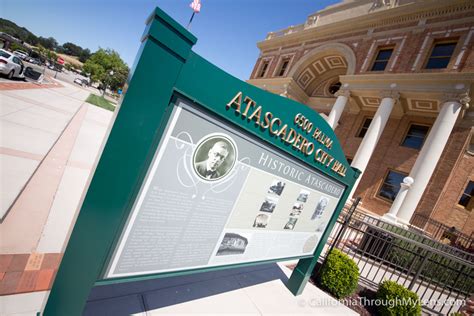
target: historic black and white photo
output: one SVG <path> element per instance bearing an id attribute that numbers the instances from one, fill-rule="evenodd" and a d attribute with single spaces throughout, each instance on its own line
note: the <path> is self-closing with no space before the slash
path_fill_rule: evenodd
<path id="1" fill-rule="evenodd" d="M 293 230 L 298 220 L 297 218 L 289 218 L 287 222 L 284 227 L 285 230 Z"/>
<path id="2" fill-rule="evenodd" d="M 295 202 L 292 208 L 292 210 L 297 210 L 302 211 L 304 207 L 304 204 L 300 202 Z"/>
<path id="3" fill-rule="evenodd" d="M 315 210 L 312 215 L 311 220 L 314 220 L 321 217 L 326 208 L 328 204 L 329 200 L 327 197 L 322 196 L 319 200 Z"/>
<path id="4" fill-rule="evenodd" d="M 270 216 L 266 214 L 258 214 L 255 218 L 253 225 L 253 227 L 260 228 L 265 228 L 268 224 L 268 222 L 270 218 Z"/>
<path id="5" fill-rule="evenodd" d="M 274 197 L 270 196 L 267 196 L 261 206 L 260 209 L 261 212 L 265 212 L 272 213 L 274 210 L 278 201 L 278 199 Z"/>
<path id="6" fill-rule="evenodd" d="M 217 256 L 228 255 L 243 254 L 248 244 L 248 239 L 245 237 L 235 233 L 226 233 L 222 241 L 216 254 Z"/>
<path id="7" fill-rule="evenodd" d="M 288 215 L 293 216 L 298 216 L 300 215 L 302 211 L 298 209 L 292 209 L 291 213 Z"/>
<path id="8" fill-rule="evenodd" d="M 194 170 L 199 177 L 208 181 L 213 181 L 218 180 L 226 176 L 234 166 L 236 158 L 236 150 L 232 141 L 227 137 L 223 135 L 215 135 L 207 138 L 198 144 L 194 153 L 193 160 Z"/>
<path id="9" fill-rule="evenodd" d="M 297 201 L 302 202 L 307 202 L 307 200 L 309 196 L 310 192 L 306 190 L 301 190 L 298 196 Z"/>
<path id="10" fill-rule="evenodd" d="M 268 190 L 268 193 L 271 193 L 281 196 L 281 195 L 286 184 L 283 181 L 279 180 L 274 180 Z"/>

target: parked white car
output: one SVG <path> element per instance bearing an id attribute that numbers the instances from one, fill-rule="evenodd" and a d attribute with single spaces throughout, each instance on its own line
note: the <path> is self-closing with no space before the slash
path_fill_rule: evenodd
<path id="1" fill-rule="evenodd" d="M 25 68 L 23 63 L 20 58 L 13 54 L 5 50 L 0 49 L 0 73 L 6 75 L 7 75 L 8 79 L 11 79 L 15 77 L 19 78 L 23 78 L 23 71 Z"/>
<path id="2" fill-rule="evenodd" d="M 20 50 L 15 50 L 17 51 L 13 51 L 13 54 L 19 57 L 24 60 L 24 59 L 28 57 L 28 53 L 25 52 Z"/>

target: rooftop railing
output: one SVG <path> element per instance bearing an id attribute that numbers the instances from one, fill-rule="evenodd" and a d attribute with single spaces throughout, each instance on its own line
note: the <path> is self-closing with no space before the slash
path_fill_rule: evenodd
<path id="1" fill-rule="evenodd" d="M 281 37 L 294 33 L 302 31 L 309 28 L 315 27 L 317 23 L 318 17 L 316 16 L 310 16 L 305 23 L 293 26 L 274 32 L 269 32 L 266 37 L 265 40 L 269 40 L 275 38 Z"/>

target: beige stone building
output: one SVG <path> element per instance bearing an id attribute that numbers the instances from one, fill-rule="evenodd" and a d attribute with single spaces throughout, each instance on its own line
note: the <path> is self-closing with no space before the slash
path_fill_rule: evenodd
<path id="1" fill-rule="evenodd" d="M 439 229 L 444 230 L 453 226 L 468 237 L 474 232 L 473 206 L 474 202 L 474 140 L 473 133 L 474 111 L 469 102 L 472 97 L 474 73 L 474 53 L 472 49 L 474 26 L 474 2 L 470 1 L 346 0 L 310 15 L 302 24 L 269 34 L 258 45 L 261 52 L 248 83 L 296 100 L 325 115 L 338 136 L 349 161 L 354 166 L 363 172 L 353 196 L 361 196 L 361 209 L 403 223 L 411 223 L 423 228 L 436 221 Z"/>

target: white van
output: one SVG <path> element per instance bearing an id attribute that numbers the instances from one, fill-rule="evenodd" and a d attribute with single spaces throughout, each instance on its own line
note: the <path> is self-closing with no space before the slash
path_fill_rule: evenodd
<path id="1" fill-rule="evenodd" d="M 22 59 L 26 59 L 24 58 L 28 57 L 28 54 L 26 52 L 19 50 L 17 50 L 13 52 L 13 54 L 21 58 Z"/>

